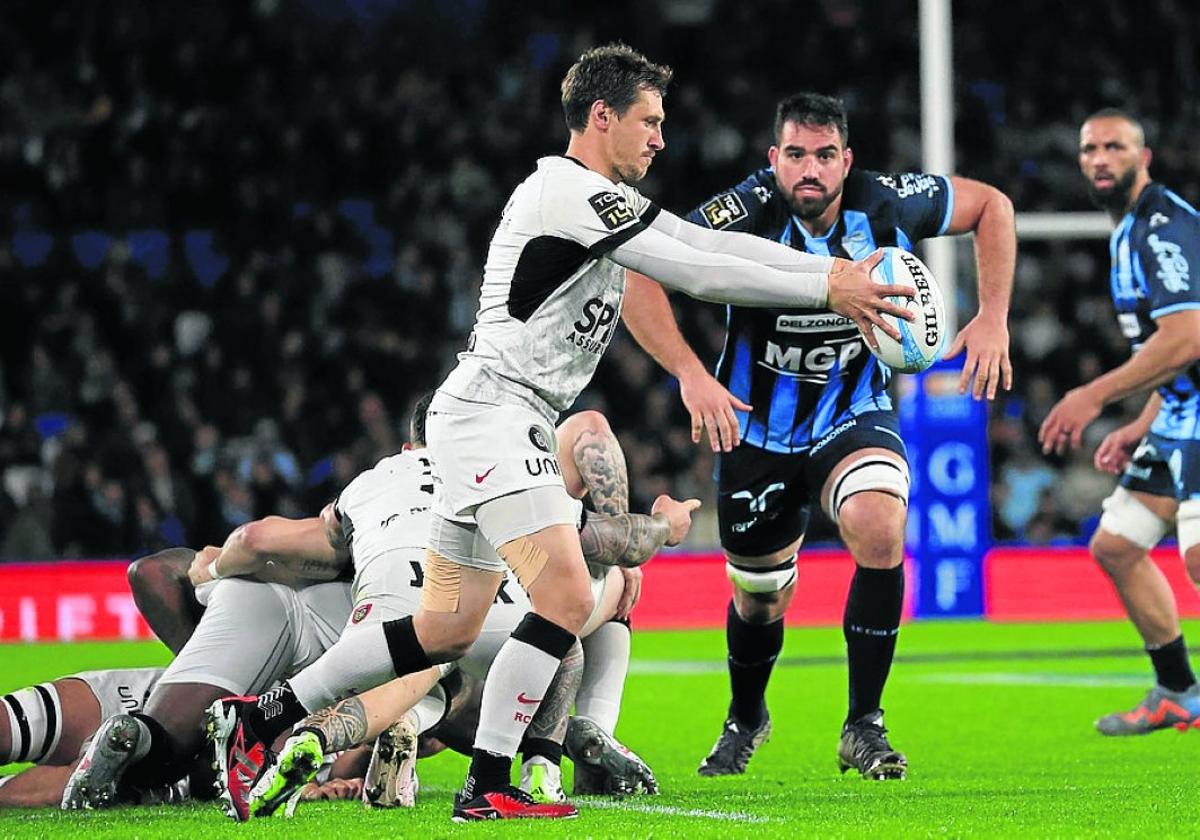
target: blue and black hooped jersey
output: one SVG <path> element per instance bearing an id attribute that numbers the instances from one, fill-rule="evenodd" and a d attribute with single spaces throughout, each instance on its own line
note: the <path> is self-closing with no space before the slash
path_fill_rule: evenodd
<path id="1" fill-rule="evenodd" d="M 1200 270 L 1200 215 L 1196 209 L 1164 186 L 1152 183 L 1143 190 L 1131 211 L 1124 216 L 1110 237 L 1111 270 L 1110 279 L 1112 295 L 1120 327 L 1135 353 L 1157 329 L 1156 319 L 1177 311 L 1200 308 L 1200 277 L 1191 277 L 1192 269 Z M 1200 362 L 1196 362 L 1157 389 L 1163 399 L 1162 407 L 1152 426 L 1152 432 L 1176 440 L 1200 439 Z"/>
<path id="2" fill-rule="evenodd" d="M 854 322 L 829 310 L 727 307 L 727 337 L 715 376 L 736 396 L 753 406 L 753 412 L 738 412 L 743 443 L 776 452 L 801 452 L 851 417 L 867 411 L 888 410 L 893 406 L 884 389 L 891 373 L 870 354 Z M 948 178 L 917 173 L 885 174 L 852 169 L 844 183 L 841 210 L 831 230 L 822 237 L 812 237 L 794 217 L 786 198 L 779 193 L 772 168 L 758 170 L 737 186 L 705 202 L 686 216 L 689 221 L 712 228 L 752 233 L 815 254 L 863 260 L 879 247 L 896 246 L 910 250 L 916 241 L 945 233 L 953 211 L 953 190 Z"/>

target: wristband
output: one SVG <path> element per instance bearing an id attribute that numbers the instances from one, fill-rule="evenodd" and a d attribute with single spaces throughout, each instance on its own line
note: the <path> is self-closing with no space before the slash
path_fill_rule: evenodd
<path id="1" fill-rule="evenodd" d="M 221 577 L 217 570 L 217 558 L 215 558 L 207 565 L 207 572 L 213 580 L 220 580 Z"/>

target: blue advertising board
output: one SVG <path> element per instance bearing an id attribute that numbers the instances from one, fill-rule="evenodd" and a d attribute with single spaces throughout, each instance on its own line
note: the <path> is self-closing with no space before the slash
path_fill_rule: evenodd
<path id="1" fill-rule="evenodd" d="M 912 470 L 912 478 L 906 547 L 915 565 L 913 578 L 919 583 L 912 602 L 915 617 L 979 617 L 983 611 L 982 560 L 991 543 L 986 403 L 958 393 L 958 383 L 962 367 L 960 358 L 950 362 L 939 362 L 922 374 L 900 377 L 898 412 Z"/>

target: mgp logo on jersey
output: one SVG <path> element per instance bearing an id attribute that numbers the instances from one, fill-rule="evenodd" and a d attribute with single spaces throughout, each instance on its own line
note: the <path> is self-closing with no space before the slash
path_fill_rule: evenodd
<path id="1" fill-rule="evenodd" d="M 616 192 L 601 192 L 589 198 L 589 203 L 608 230 L 613 231 L 627 224 L 637 218 L 635 213 L 623 196 Z"/>

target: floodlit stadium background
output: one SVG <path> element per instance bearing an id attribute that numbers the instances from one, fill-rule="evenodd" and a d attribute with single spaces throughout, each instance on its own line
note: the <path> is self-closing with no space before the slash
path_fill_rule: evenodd
<path id="1" fill-rule="evenodd" d="M 127 637 L 144 632 L 120 576 L 121 562 L 167 545 L 219 543 L 237 523 L 268 514 L 312 514 L 356 472 L 398 448 L 412 399 L 441 380 L 471 326 L 486 245 L 503 200 L 539 157 L 565 145 L 556 87 L 569 61 L 590 45 L 620 38 L 677 69 L 667 102 L 666 144 L 642 190 L 665 206 L 682 212 L 763 164 L 775 100 L 799 89 L 820 90 L 846 98 L 857 166 L 891 172 L 923 168 L 917 0 L 541 2 L 375 0 L 259 1 L 215 4 L 7 3 L 0 40 L 0 639 Z M 1091 468 L 1091 449 L 1131 408 L 1116 406 L 1091 428 L 1080 454 L 1044 459 L 1032 443 L 1037 425 L 1060 393 L 1124 359 L 1127 351 L 1108 302 L 1106 245 L 1086 218 L 1083 237 L 1063 236 L 1075 218 L 1024 215 L 1022 240 L 1010 323 L 1017 387 L 987 410 L 988 480 L 974 489 L 980 536 L 964 564 L 939 573 L 915 550 L 917 613 L 985 612 L 997 618 L 1118 617 L 1116 600 L 1081 551 L 1112 481 Z M 1152 173 L 1192 202 L 1200 200 L 1198 18 L 1184 2 L 1076 2 L 954 3 L 952 102 L 955 172 L 1000 186 L 1023 214 L 1089 211 L 1074 156 L 1079 122 L 1104 105 L 1126 106 L 1145 118 L 1155 155 Z M 718 625 L 727 595 L 718 561 L 710 454 L 691 444 L 674 382 L 621 333 L 577 407 L 604 410 L 626 449 L 634 507 L 643 511 L 660 491 L 705 500 L 685 556 L 652 563 L 639 619 L 644 626 Z M 836 623 L 847 569 L 843 555 L 818 552 L 803 558 L 812 589 L 797 609 L 801 620 Z M 677 308 L 701 356 L 715 362 L 723 334 L 723 310 L 676 298 Z M 973 312 L 971 251 L 962 241 L 955 247 L 960 321 Z M 690 600 L 665 595 L 671 575 L 692 583 Z M 40 560 L 117 561 L 53 567 Z"/>

